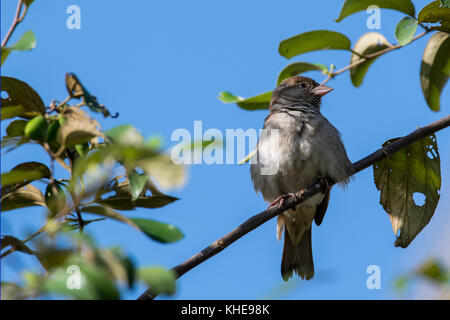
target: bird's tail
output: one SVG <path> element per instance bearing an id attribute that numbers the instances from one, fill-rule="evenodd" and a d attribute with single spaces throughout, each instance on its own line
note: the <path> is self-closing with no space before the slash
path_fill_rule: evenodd
<path id="1" fill-rule="evenodd" d="M 300 242 L 296 245 L 291 241 L 287 228 L 285 231 L 284 244 L 281 267 L 281 273 L 284 281 L 288 281 L 289 278 L 293 277 L 293 272 L 294 272 L 303 279 L 310 280 L 314 275 L 314 269 L 311 240 L 311 227 L 304 233 Z"/>

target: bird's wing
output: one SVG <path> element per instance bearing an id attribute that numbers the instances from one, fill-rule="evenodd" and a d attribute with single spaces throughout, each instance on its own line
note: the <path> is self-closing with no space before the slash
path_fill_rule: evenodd
<path id="1" fill-rule="evenodd" d="M 322 201 L 318 206 L 314 217 L 314 220 L 317 226 L 319 226 L 322 222 L 327 209 L 329 204 L 331 188 L 330 188 L 324 197 Z"/>

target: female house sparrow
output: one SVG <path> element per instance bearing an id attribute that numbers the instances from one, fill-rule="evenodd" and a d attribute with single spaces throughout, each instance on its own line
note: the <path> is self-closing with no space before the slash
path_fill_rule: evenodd
<path id="1" fill-rule="evenodd" d="M 309 78 L 301 76 L 295 76 L 285 80 L 274 90 L 269 109 L 270 113 L 265 120 L 263 133 L 260 137 L 256 155 L 256 163 L 252 163 L 250 170 L 253 183 L 256 191 L 260 191 L 266 201 L 272 202 L 271 206 L 293 193 L 319 182 L 329 181 L 338 182 L 343 186 L 347 185 L 352 171 L 352 164 L 349 160 L 338 130 L 320 113 L 321 97 L 334 89 L 321 85 Z M 313 219 L 320 226 L 328 205 L 331 187 L 326 187 L 323 193 L 319 193 L 296 207 L 285 212 L 278 216 L 277 223 L 277 238 L 280 239 L 285 229 L 284 244 L 281 267 L 282 278 L 286 281 L 292 277 L 294 272 L 303 279 L 310 280 L 314 275 L 314 269 L 311 242 L 311 228 Z M 278 169 L 268 173 L 264 169 L 269 165 Z"/>

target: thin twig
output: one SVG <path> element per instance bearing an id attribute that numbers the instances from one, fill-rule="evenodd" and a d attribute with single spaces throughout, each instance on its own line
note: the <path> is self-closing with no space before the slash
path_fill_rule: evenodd
<path id="1" fill-rule="evenodd" d="M 5 36 L 1 45 L 2 48 L 5 47 L 16 27 L 18 26 L 25 16 L 27 10 L 27 6 L 25 4 L 25 8 L 23 12 L 22 13 L 23 4 L 22 0 L 18 0 L 16 11 L 13 22 L 10 28 Z"/>
<path id="2" fill-rule="evenodd" d="M 251 231 L 278 215 L 295 206 L 300 204 L 320 192 L 322 186 L 318 183 L 296 193 L 296 199 L 288 198 L 282 206 L 269 208 L 253 216 L 229 233 L 187 260 L 172 269 L 178 278 L 218 253 Z M 371 166 L 375 163 L 410 145 L 431 134 L 450 126 L 450 115 L 447 116 L 424 127 L 416 130 L 383 148 L 377 150 L 371 154 L 353 164 L 353 175 Z M 137 299 L 142 300 L 153 300 L 157 295 L 150 288 Z"/>
<path id="3" fill-rule="evenodd" d="M 404 46 L 397 44 L 371 54 L 364 56 L 364 58 L 358 60 L 328 75 L 328 76 L 321 84 L 323 85 L 336 76 L 354 68 L 359 65 L 367 61 L 368 60 L 373 59 L 379 56 L 388 52 L 396 50 Z M 432 31 L 431 29 L 426 29 L 425 31 L 419 34 L 412 39 L 410 43 L 411 43 L 419 39 L 424 36 L 428 33 Z M 358 54 L 356 55 L 360 56 L 362 55 Z"/>

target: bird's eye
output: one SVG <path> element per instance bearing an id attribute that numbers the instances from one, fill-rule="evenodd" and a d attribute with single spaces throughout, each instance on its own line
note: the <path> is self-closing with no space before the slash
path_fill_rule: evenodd
<path id="1" fill-rule="evenodd" d="M 304 88 L 306 88 L 306 84 L 302 83 L 301 82 L 301 87 Z"/>

